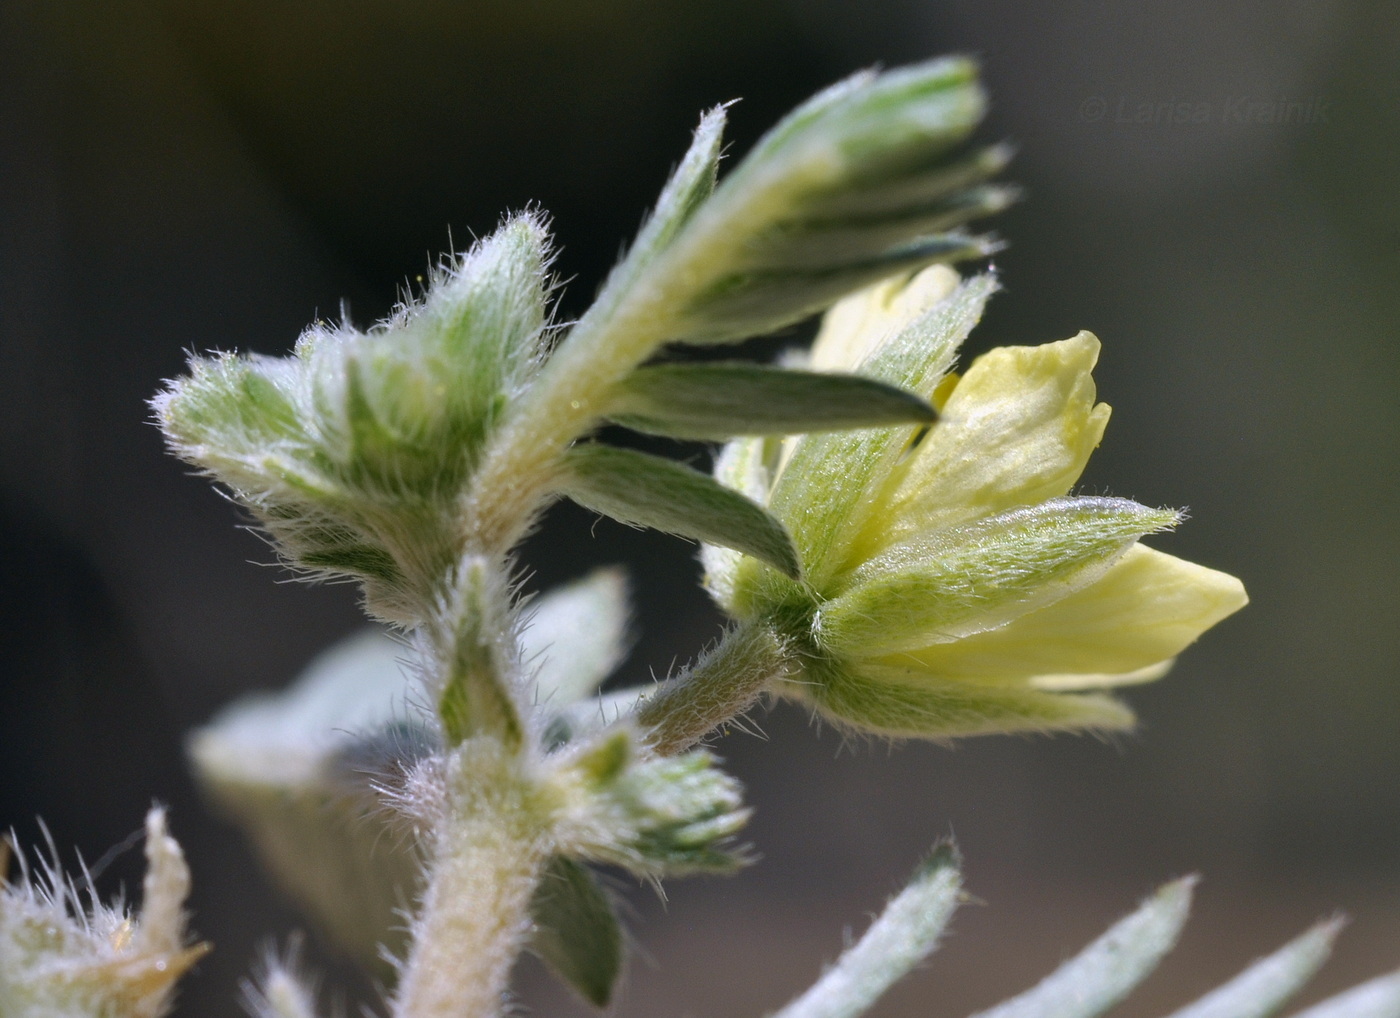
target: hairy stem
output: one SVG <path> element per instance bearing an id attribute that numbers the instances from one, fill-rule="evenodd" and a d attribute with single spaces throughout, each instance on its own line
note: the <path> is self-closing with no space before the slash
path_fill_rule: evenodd
<path id="1" fill-rule="evenodd" d="M 765 626 L 741 626 L 729 631 L 719 644 L 700 658 L 688 672 L 660 686 L 638 709 L 638 720 L 649 730 L 648 742 L 660 755 L 673 755 L 691 748 L 714 729 L 746 713 L 771 683 L 786 676 L 788 671 L 782 647 L 777 637 Z"/>
<path id="2" fill-rule="evenodd" d="M 493 1018 L 503 1013 L 510 970 L 529 932 L 529 905 L 549 855 L 548 827 L 510 755 L 494 739 L 482 738 L 464 743 L 448 764 L 449 808 L 435 835 L 435 856 L 429 868 L 430 878 L 413 931 L 413 943 L 393 1004 L 393 1018 Z"/>

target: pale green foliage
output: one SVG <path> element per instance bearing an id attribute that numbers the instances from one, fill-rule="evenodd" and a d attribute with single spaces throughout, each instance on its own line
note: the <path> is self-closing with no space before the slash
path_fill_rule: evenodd
<path id="1" fill-rule="evenodd" d="M 1122 1000 L 1150 973 L 1175 944 L 1188 916 L 1195 879 L 1188 878 L 1166 885 L 1132 914 L 1122 920 L 1077 955 L 1031 989 L 991 1009 L 978 1013 L 977 1018 L 1094 1018 Z"/>
<path id="2" fill-rule="evenodd" d="M 1273 954 L 1254 963 L 1234 979 L 1173 1014 L 1169 1018 L 1266 1018 L 1281 1009 L 1306 983 L 1328 958 L 1335 940 L 1342 927 L 1341 921 L 1335 919 L 1317 925 Z"/>
<path id="3" fill-rule="evenodd" d="M 1400 972 L 1394 972 L 1369 981 L 1326 1000 L 1297 1014 L 1294 1018 L 1395 1018 L 1400 1015 Z"/>
<path id="4" fill-rule="evenodd" d="M 775 1014 L 772 1018 L 856 1018 L 869 1009 L 888 988 L 923 962 L 936 948 L 960 900 L 961 880 L 954 854 L 946 848 L 935 852 L 863 935 L 809 990 Z M 1153 971 L 1178 940 L 1188 917 L 1195 880 L 1190 877 L 1164 886 L 1138 908 L 1032 988 L 972 1018 L 1095 1018 L 1121 1002 Z M 1172 1014 L 1169 1018 L 1266 1018 L 1277 1013 L 1297 994 L 1326 960 L 1342 924 L 1336 919 L 1323 922 L 1197 1001 Z M 1393 1018 L 1400 1015 L 1400 974 L 1381 977 L 1298 1014 L 1296 1018 Z"/>
<path id="5" fill-rule="evenodd" d="M 887 904 L 884 910 L 857 943 L 848 949 L 809 990 L 780 1010 L 773 1018 L 856 1018 L 870 1008 L 887 989 L 922 962 L 933 951 L 960 901 L 962 882 L 955 853 L 948 846 L 937 849 L 919 869 L 904 890 Z"/>

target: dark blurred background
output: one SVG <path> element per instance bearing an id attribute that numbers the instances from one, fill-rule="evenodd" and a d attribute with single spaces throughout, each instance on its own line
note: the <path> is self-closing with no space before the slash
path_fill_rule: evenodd
<path id="1" fill-rule="evenodd" d="M 1065 3 L 771 0 L 477 2 L 341 0 L 207 4 L 161 0 L 9 1 L 0 6 L 0 634 L 0 822 L 31 843 L 42 813 L 58 844 L 95 859 L 136 829 L 151 798 L 169 802 L 195 871 L 195 927 L 217 947 L 185 989 L 180 1014 L 235 1015 L 234 986 L 265 938 L 300 921 L 267 885 L 236 832 L 206 812 L 183 769 L 181 735 L 242 691 L 282 686 L 322 647 L 360 624 L 352 589 L 289 584 L 231 506 L 164 453 L 143 403 L 193 348 L 282 352 L 317 314 L 373 322 L 440 251 L 491 230 L 501 212 L 537 201 L 555 217 L 565 316 L 579 313 L 643 215 L 703 107 L 732 99 L 734 152 L 815 89 L 858 68 L 956 50 L 980 55 L 994 104 L 983 138 L 1014 140 L 1028 200 L 993 225 L 1012 245 L 996 259 L 1006 282 L 972 347 L 1055 340 L 1089 327 L 1105 341 L 1099 393 L 1117 409 L 1085 488 L 1191 508 L 1192 522 L 1158 546 L 1244 577 L 1254 605 L 1207 636 L 1163 683 L 1128 692 L 1144 723 L 1130 738 L 978 739 L 952 747 L 848 745 L 789 709 L 765 717 L 766 740 L 731 735 L 718 748 L 750 787 L 761 864 L 734 880 L 673 882 L 664 906 L 649 890 L 620 884 L 642 946 L 620 1014 L 761 1015 L 809 982 L 937 837 L 957 835 L 974 895 L 943 952 L 887 1000 L 882 1013 L 954 1018 L 1035 980 L 1163 878 L 1204 871 L 1198 917 L 1180 950 L 1126 1013 L 1162 1012 L 1338 906 L 1355 919 L 1317 993 L 1400 964 L 1400 602 L 1399 291 L 1400 7 L 1379 2 Z M 541 588 L 610 561 L 633 566 L 642 637 L 623 681 L 638 682 L 690 656 L 715 634 L 718 620 L 694 586 L 693 548 L 561 508 L 525 552 Z M 530 961 L 519 971 L 524 1005 L 538 1013 L 578 1012 Z M 103 887 L 138 886 L 138 849 L 103 873 Z"/>

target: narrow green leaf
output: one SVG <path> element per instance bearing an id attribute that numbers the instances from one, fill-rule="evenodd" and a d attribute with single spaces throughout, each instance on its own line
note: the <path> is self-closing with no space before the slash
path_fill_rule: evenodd
<path id="1" fill-rule="evenodd" d="M 766 510 L 706 475 L 674 461 L 634 451 L 593 443 L 572 447 L 566 457 L 566 472 L 561 485 L 564 494 L 583 506 L 631 525 L 647 527 L 740 550 L 768 563 L 795 578 L 801 568 L 787 531 Z"/>
<path id="2" fill-rule="evenodd" d="M 1328 958 L 1335 940 L 1343 925 L 1341 919 L 1334 919 L 1317 925 L 1273 954 L 1254 963 L 1233 979 L 1173 1014 L 1169 1018 L 1268 1018 L 1278 1012 L 1308 981 Z"/>
<path id="3" fill-rule="evenodd" d="M 534 925 L 530 946 L 562 980 L 572 987 L 587 1002 L 598 1008 L 607 1008 L 621 972 L 623 959 L 623 939 L 620 925 L 611 902 L 594 875 L 586 866 L 559 855 L 550 861 L 532 899 L 530 910 Z"/>
<path id="4" fill-rule="evenodd" d="M 889 988 L 931 954 L 959 901 L 962 885 L 956 852 L 946 846 L 936 850 L 915 874 L 908 886 L 890 902 L 860 940 L 846 951 L 814 986 L 780 1010 L 773 1018 L 856 1018 L 870 1008 Z"/>
<path id="5" fill-rule="evenodd" d="M 984 1018 L 1093 1018 L 1121 1001 L 1156 968 L 1162 957 L 1174 946 L 1188 915 L 1195 878 L 1185 878 L 1166 885 L 1132 914 L 1114 925 L 1109 931 L 1030 990 L 974 1017 Z"/>
<path id="6" fill-rule="evenodd" d="M 609 416 L 618 423 L 642 432 L 678 438 L 721 441 L 737 435 L 793 434 L 905 423 L 928 423 L 936 419 L 936 413 L 926 401 L 913 394 L 878 381 L 855 375 L 789 370 L 743 363 L 669 364 L 641 368 L 628 377 L 620 387 Z"/>
<path id="7" fill-rule="evenodd" d="M 987 257 L 1001 248 L 994 239 L 953 232 L 915 240 L 880 252 L 849 252 L 844 263 L 814 267 L 767 264 L 724 274 L 697 296 L 693 322 L 679 339 L 697 344 L 730 342 L 775 331 L 823 310 L 846 294 L 890 276 L 919 269 L 935 263 L 949 263 Z"/>
<path id="8" fill-rule="evenodd" d="M 1296 1014 L 1292 1018 L 1400 1018 L 1400 970 L 1371 980 L 1339 994 Z"/>

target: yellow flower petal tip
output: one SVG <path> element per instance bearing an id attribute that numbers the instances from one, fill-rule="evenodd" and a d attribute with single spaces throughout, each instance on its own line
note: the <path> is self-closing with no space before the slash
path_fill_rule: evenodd
<path id="1" fill-rule="evenodd" d="M 1119 701 L 1082 692 L 1151 681 L 1164 675 L 1187 645 L 1248 601 L 1239 579 L 1141 546 L 1139 538 L 1176 526 L 1181 514 L 1121 499 L 1069 496 L 1111 416 L 1092 379 L 1101 344 L 1091 332 L 1043 345 L 997 348 L 976 359 L 961 377 L 952 371 L 954 355 L 997 286 L 986 277 L 963 282 L 943 267 L 880 284 L 842 300 L 828 313 L 813 352 L 813 364 L 830 369 L 861 369 L 930 396 L 941 416 L 926 432 L 914 427 L 731 443 L 718 459 L 717 477 L 770 508 L 790 531 L 802 556 L 803 580 L 796 583 L 737 553 L 706 551 L 707 586 L 742 624 L 770 628 L 793 653 L 792 676 L 779 690 L 845 727 L 888 736 L 945 737 L 996 732 L 1129 728 L 1133 715 Z"/>

